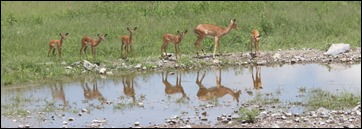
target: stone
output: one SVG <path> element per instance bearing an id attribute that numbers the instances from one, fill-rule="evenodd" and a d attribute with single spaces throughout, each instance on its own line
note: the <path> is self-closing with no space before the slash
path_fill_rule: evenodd
<path id="1" fill-rule="evenodd" d="M 350 50 L 350 45 L 348 44 L 340 43 L 338 44 L 332 44 L 329 48 L 327 52 L 323 53 L 325 55 L 330 55 L 335 56 L 335 55 L 347 52 Z"/>

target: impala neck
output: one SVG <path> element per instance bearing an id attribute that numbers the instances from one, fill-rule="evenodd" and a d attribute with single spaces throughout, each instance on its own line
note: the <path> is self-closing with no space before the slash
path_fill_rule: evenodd
<path id="1" fill-rule="evenodd" d="M 224 29 L 224 30 L 222 34 L 220 35 L 224 35 L 228 33 L 229 33 L 232 28 L 233 23 L 231 23 L 225 28 Z"/>
<path id="2" fill-rule="evenodd" d="M 95 47 L 99 45 L 101 41 L 101 38 L 97 39 L 99 40 L 96 40 L 95 44 L 93 46 Z"/>
<path id="3" fill-rule="evenodd" d="M 60 42 L 60 46 L 62 46 L 63 41 L 63 37 L 61 37 Z"/>
<path id="4" fill-rule="evenodd" d="M 132 32 L 130 32 L 129 39 L 129 40 L 132 44 Z"/>

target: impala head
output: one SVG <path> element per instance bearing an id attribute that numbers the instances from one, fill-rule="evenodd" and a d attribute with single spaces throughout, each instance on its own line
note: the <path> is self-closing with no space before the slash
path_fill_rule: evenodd
<path id="1" fill-rule="evenodd" d="M 61 34 L 63 33 L 58 34 L 61 36 L 61 39 L 65 39 L 69 33 L 67 33 L 63 34 L 65 33 Z"/>
<path id="2" fill-rule="evenodd" d="M 107 35 L 108 34 L 102 35 L 97 34 L 97 35 L 100 39 L 101 40 L 105 40 L 105 38 Z"/>
<path id="3" fill-rule="evenodd" d="M 230 20 L 231 25 L 232 24 L 231 28 L 236 29 L 234 30 L 239 30 L 237 28 L 236 19 L 231 19 L 233 20 Z"/>
<path id="4" fill-rule="evenodd" d="M 138 28 L 136 27 L 133 29 L 131 29 L 127 28 L 127 30 L 131 33 L 132 33 Z"/>
<path id="5" fill-rule="evenodd" d="M 181 32 L 177 31 L 177 32 L 180 36 L 182 39 L 187 32 L 187 30 L 183 31 L 185 32 Z"/>
<path id="6" fill-rule="evenodd" d="M 260 41 L 260 38 L 261 36 L 258 30 L 256 29 L 255 28 L 252 32 L 252 36 L 254 40 L 255 38 L 255 41 Z"/>

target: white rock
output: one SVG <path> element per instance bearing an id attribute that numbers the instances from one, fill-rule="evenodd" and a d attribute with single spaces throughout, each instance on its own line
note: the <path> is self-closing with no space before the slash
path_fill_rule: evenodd
<path id="1" fill-rule="evenodd" d="M 99 72 L 100 74 L 104 74 L 106 70 L 106 68 L 100 68 Z"/>
<path id="2" fill-rule="evenodd" d="M 326 55 L 333 55 L 333 56 L 341 53 L 348 52 L 350 49 L 350 45 L 348 44 L 340 43 L 338 44 L 332 44 L 328 50 L 328 51 L 323 54 Z"/>

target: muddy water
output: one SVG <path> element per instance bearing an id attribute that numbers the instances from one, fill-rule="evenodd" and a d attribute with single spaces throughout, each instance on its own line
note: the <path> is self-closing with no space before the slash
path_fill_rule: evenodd
<path id="1" fill-rule="evenodd" d="M 357 95 L 361 96 L 361 63 L 353 65 L 343 65 L 333 64 L 328 66 L 319 64 L 295 65 L 286 65 L 274 67 L 259 66 L 257 67 L 244 67 L 208 68 L 197 70 L 168 71 L 139 74 L 132 74 L 125 76 L 102 77 L 100 76 L 89 76 L 69 82 L 60 81 L 49 84 L 35 84 L 39 86 L 6 87 L 1 89 L 1 123 L 2 127 L 17 127 L 21 124 L 28 124 L 32 127 L 61 127 L 66 120 L 68 127 L 89 127 L 94 119 L 106 119 L 108 123 L 102 127 L 130 127 L 137 121 L 143 126 L 165 123 L 165 119 L 175 115 L 181 116 L 192 121 L 199 121 L 199 117 L 203 117 L 202 112 L 206 111 L 206 115 L 207 121 L 200 122 L 213 124 L 218 121 L 215 119 L 221 114 L 230 114 L 235 110 L 243 103 L 253 99 L 259 94 L 266 94 L 278 98 L 282 103 L 303 101 L 304 97 L 300 97 L 306 95 L 309 89 L 317 88 L 336 93 L 343 91 L 351 92 Z M 4 114 L 11 112 L 11 110 L 16 110 L 29 111 L 28 117 L 23 118 L 13 117 L 6 117 Z M 306 109 L 300 106 L 293 106 L 286 109 L 292 112 L 302 112 Z M 77 115 L 83 109 L 89 110 L 80 116 Z M 74 121 L 68 121 L 70 117 L 74 118 Z"/>

